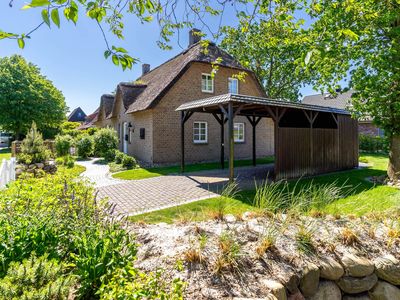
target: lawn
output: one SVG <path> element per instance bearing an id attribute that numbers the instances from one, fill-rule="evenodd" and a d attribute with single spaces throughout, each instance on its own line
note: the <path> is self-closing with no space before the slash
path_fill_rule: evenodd
<path id="1" fill-rule="evenodd" d="M 115 178 L 129 180 L 135 180 L 156 177 L 164 175 L 175 174 L 180 173 L 180 165 L 175 165 L 173 166 L 163 167 L 141 168 L 123 171 L 112 175 Z M 220 162 L 212 162 L 210 163 L 206 163 L 190 164 L 185 166 L 185 172 L 194 172 L 198 171 L 211 170 L 220 168 Z M 266 157 L 260 158 L 257 159 L 257 164 L 268 164 L 274 162 L 274 159 L 271 155 Z M 252 165 L 252 160 L 239 160 L 235 161 L 235 167 L 242 166 L 248 166 Z M 225 166 L 228 167 L 227 162 L 225 162 Z"/>
<path id="2" fill-rule="evenodd" d="M 371 212 L 377 212 L 399 207 L 400 203 L 400 190 L 388 186 L 376 185 L 366 179 L 372 176 L 377 176 L 384 175 L 388 160 L 384 155 L 378 154 L 363 154 L 360 159 L 369 163 L 371 167 L 365 168 L 333 173 L 290 182 L 290 186 L 297 189 L 312 182 L 316 184 L 325 184 L 334 182 L 337 186 L 344 186 L 343 191 L 349 195 L 322 208 L 322 211 L 327 213 L 345 215 L 349 214 L 362 215 Z M 131 217 L 131 221 L 143 221 L 149 223 L 156 223 L 161 222 L 172 223 L 176 221 L 199 220 L 209 219 L 223 206 L 224 213 L 237 215 L 247 211 L 260 211 L 256 207 L 252 206 L 255 190 L 246 190 L 238 193 L 232 198 L 225 198 L 219 197 L 195 202 L 188 204 Z"/>
<path id="3" fill-rule="evenodd" d="M 3 148 L 1 149 L 0 150 L 0 161 L 4 160 L 2 159 L 7 159 L 11 158 L 11 149 L 9 148 Z"/>

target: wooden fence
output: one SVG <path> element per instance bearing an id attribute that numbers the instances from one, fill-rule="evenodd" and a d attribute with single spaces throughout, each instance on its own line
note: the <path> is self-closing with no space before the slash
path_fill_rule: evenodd
<path id="1" fill-rule="evenodd" d="M 0 188 L 4 188 L 11 181 L 15 180 L 15 175 L 16 159 L 12 158 L 8 160 L 4 159 L 3 160 L 0 167 Z"/>

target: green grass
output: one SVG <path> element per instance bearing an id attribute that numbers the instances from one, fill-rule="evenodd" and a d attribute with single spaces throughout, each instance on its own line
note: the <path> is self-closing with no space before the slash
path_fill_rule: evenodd
<path id="1" fill-rule="evenodd" d="M 129 180 L 135 180 L 156 177 L 165 175 L 174 174 L 180 173 L 180 168 L 179 164 L 174 166 L 163 167 L 141 168 L 123 171 L 112 175 L 115 178 Z M 207 170 L 220 169 L 220 162 L 212 162 L 210 163 L 206 163 L 190 164 L 185 166 L 185 172 L 194 172 Z M 274 162 L 274 158 L 271 156 L 261 158 L 257 159 L 257 164 L 268 164 Z M 252 165 L 252 160 L 236 160 L 235 163 L 235 167 L 246 166 Z M 227 162 L 225 162 L 225 166 L 227 167 Z"/>
<path id="2" fill-rule="evenodd" d="M 75 163 L 74 167 L 70 168 L 67 168 L 63 166 L 57 166 L 59 172 L 60 171 L 65 171 L 72 174 L 73 176 L 77 177 L 87 169 L 83 166 L 79 165 Z"/>
<path id="3" fill-rule="evenodd" d="M 9 148 L 2 148 L 4 149 L 0 149 L 0 161 L 2 161 L 4 159 L 10 159 L 11 157 L 11 149 Z"/>
<path id="4" fill-rule="evenodd" d="M 345 192 L 350 194 L 346 197 L 338 200 L 322 208 L 321 211 L 332 214 L 336 214 L 345 215 L 352 214 L 360 216 L 370 212 L 381 212 L 389 209 L 398 208 L 400 204 L 400 190 L 391 187 L 379 185 L 375 185 L 371 182 L 367 180 L 367 177 L 385 175 L 388 161 L 387 156 L 380 154 L 364 154 L 360 157 L 364 162 L 368 162 L 371 166 L 367 168 L 357 169 L 347 171 L 339 172 L 289 182 L 289 187 L 298 189 L 311 183 L 318 184 L 325 184 L 334 182 L 339 186 L 345 186 Z M 188 221 L 189 220 L 197 221 L 210 219 L 212 213 L 217 210 L 222 197 L 208 199 L 162 210 L 131 217 L 130 221 L 143 221 L 147 223 L 157 223 L 162 222 L 171 223 L 182 220 Z M 239 191 L 234 198 L 225 198 L 226 203 L 225 214 L 240 214 L 246 211 L 260 211 L 252 205 L 256 190 Z"/>

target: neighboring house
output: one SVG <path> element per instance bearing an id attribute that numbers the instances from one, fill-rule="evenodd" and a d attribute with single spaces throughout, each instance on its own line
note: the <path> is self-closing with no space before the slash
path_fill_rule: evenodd
<path id="1" fill-rule="evenodd" d="M 81 125 L 76 129 L 80 130 L 84 130 L 95 126 L 93 122 L 97 117 L 98 113 L 98 108 L 96 111 L 91 114 L 87 116 L 86 115 L 85 121 L 81 123 Z"/>
<path id="2" fill-rule="evenodd" d="M 180 105 L 187 102 L 199 99 L 227 93 L 237 93 L 261 97 L 265 95 L 262 87 L 253 73 L 242 66 L 231 56 L 211 42 L 207 49 L 203 49 L 198 36 L 193 33 L 197 30 L 191 30 L 189 47 L 178 55 L 157 67 L 151 70 L 149 64 L 142 64 L 142 75 L 135 82 L 118 84 L 115 95 L 102 95 L 98 112 L 92 123 L 99 127 L 112 127 L 118 132 L 120 143 L 120 150 L 141 160 L 152 164 L 161 163 L 177 163 L 180 159 L 179 147 L 180 143 L 180 113 L 174 110 Z M 186 142 L 186 159 L 191 162 L 206 161 L 217 161 L 220 156 L 220 125 L 211 114 L 195 113 L 186 124 L 185 138 Z M 252 127 L 245 117 L 235 117 L 235 158 L 250 158 L 252 153 L 251 133 Z M 257 127 L 257 156 L 272 155 L 274 150 L 273 123 L 272 119 L 263 119 Z M 220 56 L 223 60 L 217 64 L 218 70 L 213 78 L 211 74 L 213 69 L 212 65 Z M 245 80 L 241 81 L 234 77 L 241 72 L 246 73 Z"/>
<path id="3" fill-rule="evenodd" d="M 86 115 L 83 110 L 79 107 L 75 108 L 68 117 L 67 120 L 70 122 L 84 122 L 86 118 Z"/>
<path id="4" fill-rule="evenodd" d="M 349 110 L 352 106 L 351 101 L 351 96 L 353 92 L 352 90 L 343 93 L 339 92 L 336 96 L 334 96 L 328 93 L 305 96 L 302 103 L 307 104 L 323 106 L 336 108 Z M 376 136 L 383 136 L 383 130 L 374 125 L 371 118 L 366 118 L 358 121 L 359 133 L 367 135 Z"/>

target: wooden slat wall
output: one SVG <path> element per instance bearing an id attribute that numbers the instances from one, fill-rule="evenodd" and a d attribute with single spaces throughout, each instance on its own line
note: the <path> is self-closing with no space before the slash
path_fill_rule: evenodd
<path id="1" fill-rule="evenodd" d="M 275 159 L 276 157 L 275 174 L 277 179 L 284 178 L 293 178 L 324 173 L 357 167 L 358 163 L 358 133 L 357 122 L 348 116 L 338 116 L 338 129 L 326 129 L 294 128 L 276 128 L 276 148 Z"/>

